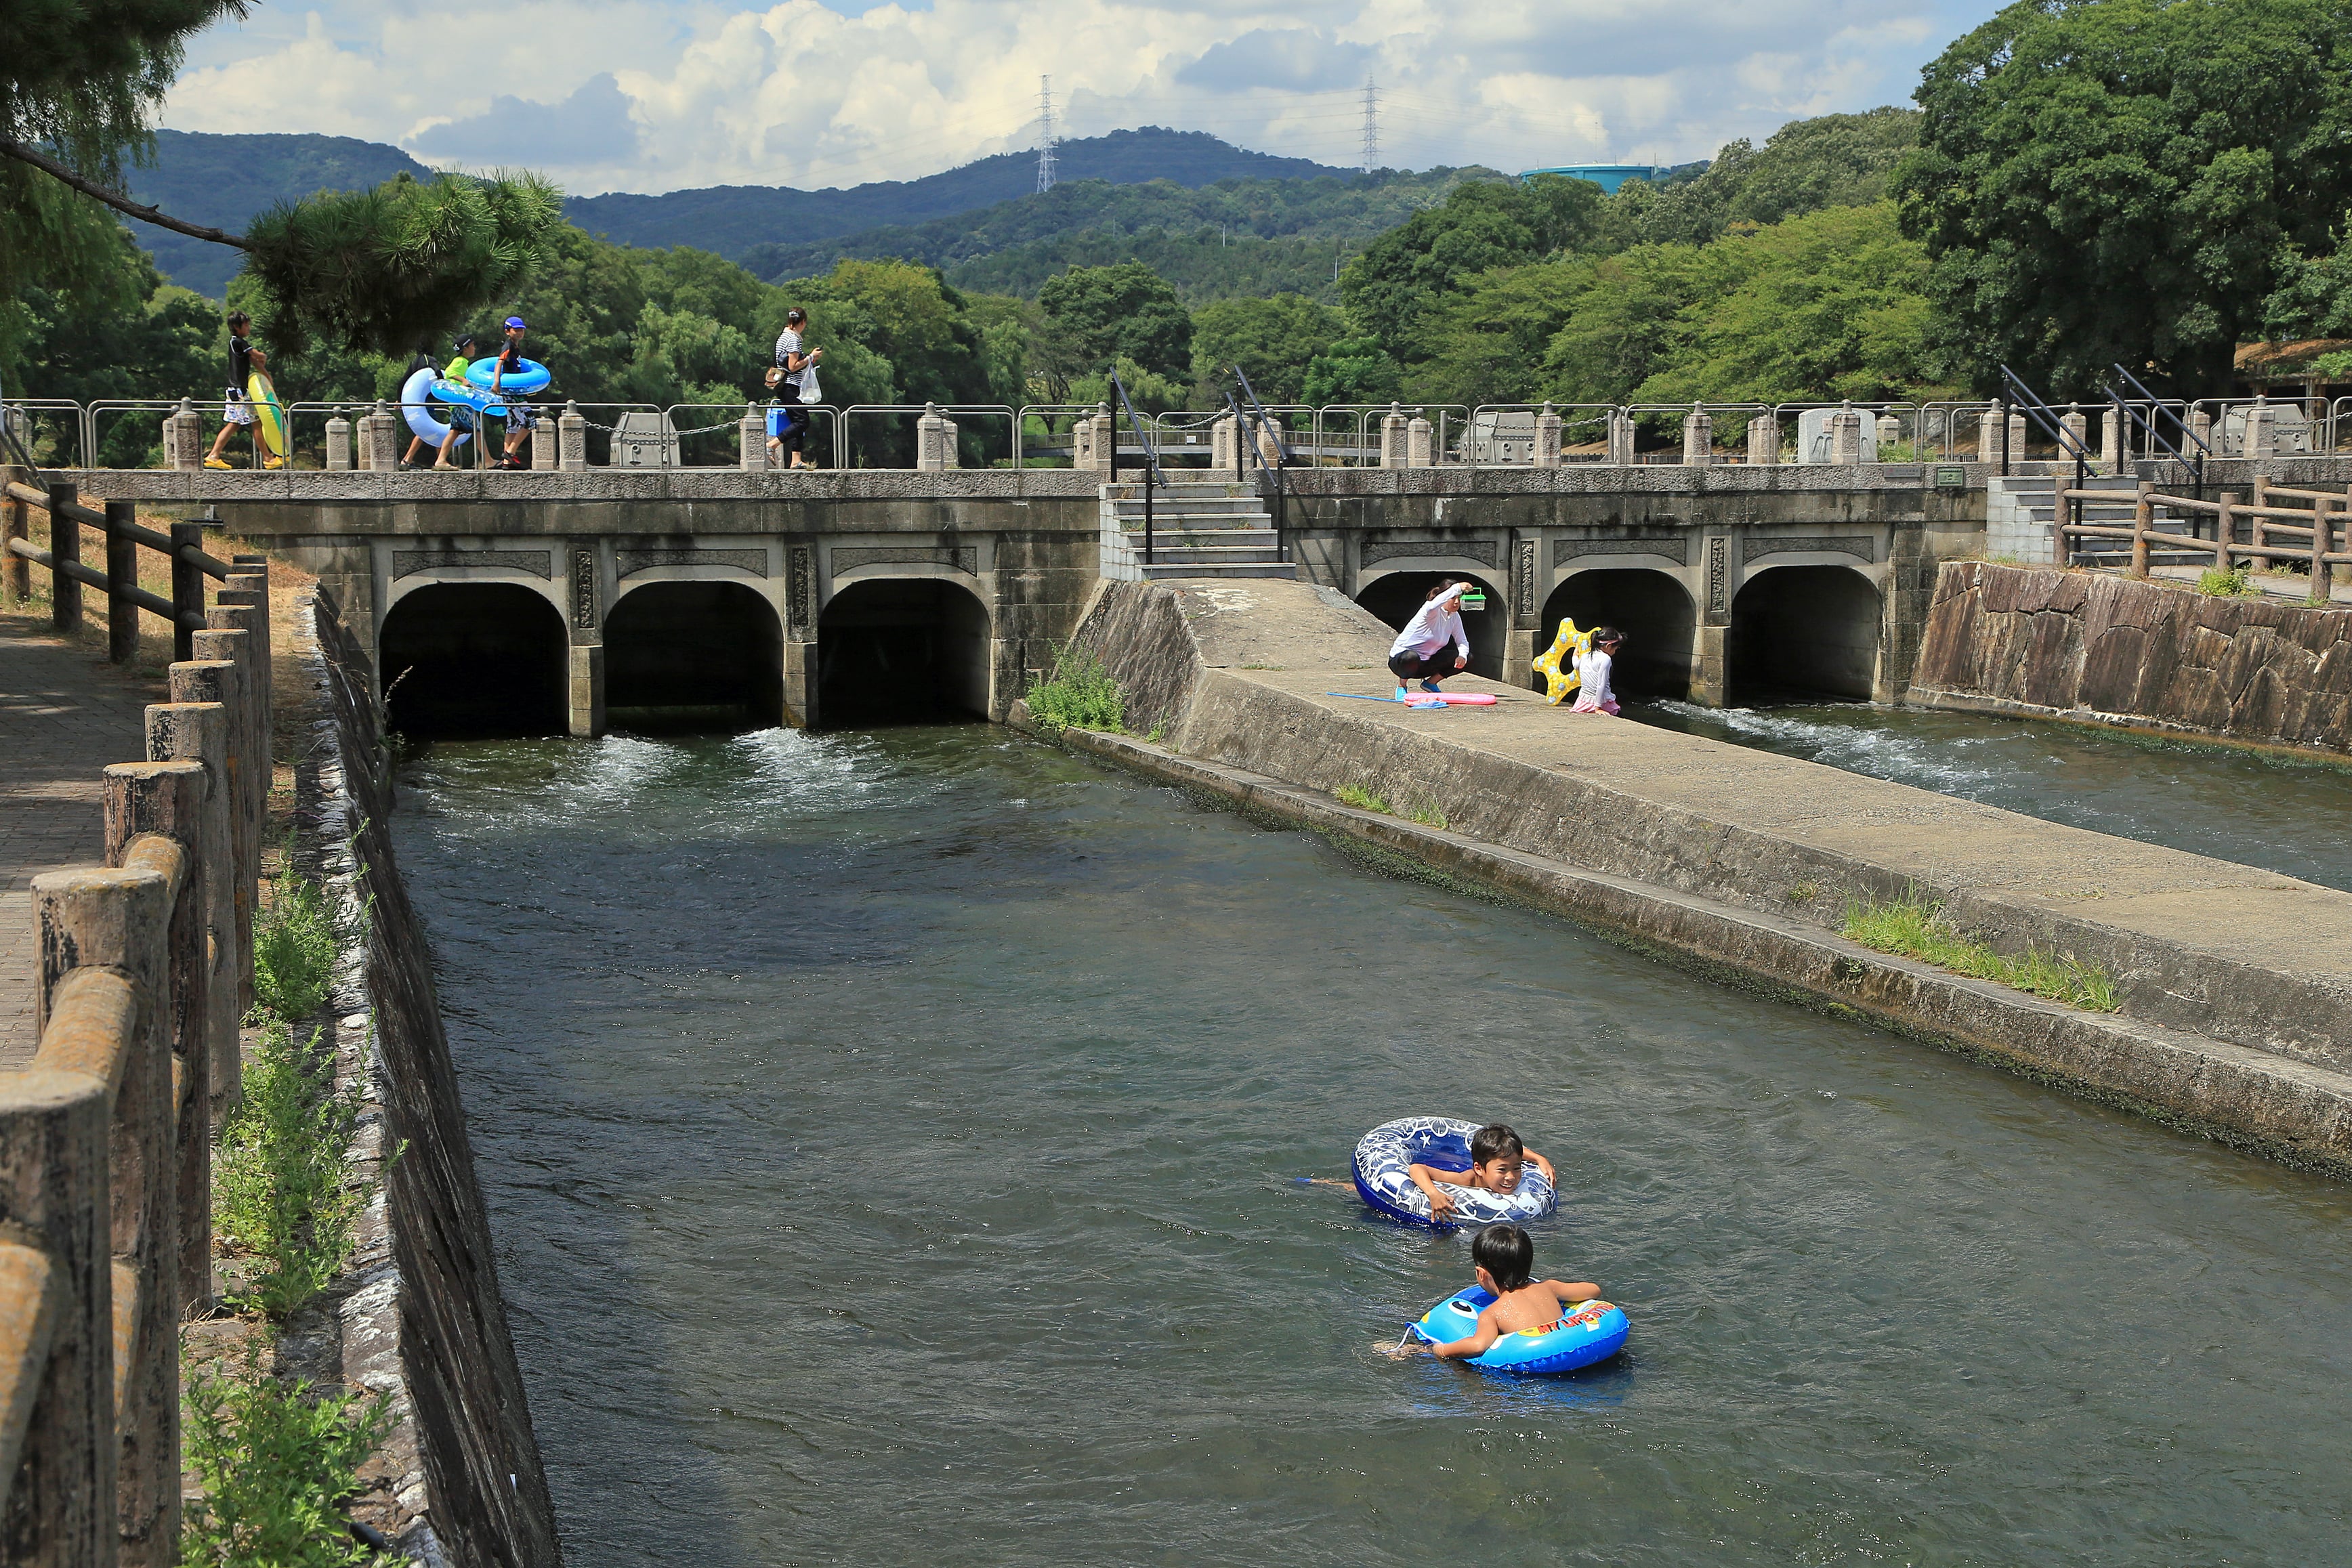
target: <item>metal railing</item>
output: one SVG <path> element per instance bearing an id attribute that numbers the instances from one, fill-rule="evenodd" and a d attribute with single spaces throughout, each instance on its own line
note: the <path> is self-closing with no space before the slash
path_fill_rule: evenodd
<path id="1" fill-rule="evenodd" d="M 1147 566 L 1154 563 L 1156 548 L 1153 496 L 1154 483 L 1163 487 L 1168 484 L 1161 471 L 1154 447 L 1115 369 L 1111 374 L 1111 385 L 1141 451 L 1143 475 L 1145 537 L 1144 561 Z M 1115 486 L 1118 483 L 1119 448 L 1115 430 L 1108 455 L 1108 484 Z"/>
<path id="2" fill-rule="evenodd" d="M 1241 394 L 1239 400 L 1227 396 L 1234 422 L 1236 474 L 1247 474 L 1251 454 L 1259 448 L 1262 441 L 1271 439 L 1276 455 L 1273 464 L 1259 462 L 1259 486 L 1262 495 L 1270 484 L 1277 561 L 1289 562 L 1286 523 L 1286 471 L 1296 456 L 1284 437 L 1281 425 L 1261 403 L 1244 370 L 1237 363 L 1232 368 Z"/>
<path id="3" fill-rule="evenodd" d="M 835 466 L 844 469 L 864 466 L 894 467 L 898 465 L 859 464 L 856 437 L 856 424 L 861 418 L 870 422 L 881 417 L 895 420 L 918 419 L 932 411 L 958 421 L 960 442 L 964 416 L 980 416 L 992 429 L 996 421 L 1003 420 L 1007 427 L 1004 447 L 1006 461 L 1013 466 L 1019 467 L 1021 412 L 1009 405 L 941 403 L 894 405 L 859 404 L 841 409 L 835 427 Z M 915 448 L 911 440 L 907 450 L 911 458 Z M 910 460 L 905 466 L 911 468 L 917 465 Z"/>

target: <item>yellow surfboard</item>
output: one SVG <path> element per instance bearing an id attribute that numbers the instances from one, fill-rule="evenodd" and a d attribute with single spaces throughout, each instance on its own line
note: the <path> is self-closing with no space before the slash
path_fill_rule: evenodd
<path id="1" fill-rule="evenodd" d="M 286 423 L 283 406 L 275 392 L 272 381 L 266 372 L 256 371 L 248 373 L 247 396 L 256 416 L 256 428 L 269 455 L 282 460 L 286 452 Z"/>

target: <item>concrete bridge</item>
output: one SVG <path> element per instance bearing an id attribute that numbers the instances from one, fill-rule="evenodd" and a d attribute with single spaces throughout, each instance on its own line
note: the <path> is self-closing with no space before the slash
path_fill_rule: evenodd
<path id="1" fill-rule="evenodd" d="M 616 710 L 635 724 L 660 709 L 733 708 L 758 721 L 839 725 L 941 708 L 999 717 L 1073 631 L 1101 578 L 1139 575 L 1134 512 L 1097 474 L 1066 470 L 757 472 L 602 469 L 580 472 L 460 473 L 94 471 L 72 476 L 87 493 L 192 517 L 206 514 L 316 572 L 335 592 L 384 675 L 394 719 L 425 727 L 600 732 Z M 1474 669 L 1520 683 L 1562 615 L 1626 630 L 1625 688 L 1718 705 L 1783 688 L 1893 701 L 1907 681 L 1939 559 L 1984 549 L 1988 470 L 1984 465 L 1591 466 L 1292 470 L 1279 502 L 1224 483 L 1236 506 L 1276 513 L 1295 573 L 1399 623 L 1441 573 L 1484 583 L 1491 609 L 1472 618 Z M 1185 548 L 1183 511 L 1160 517 L 1160 545 Z"/>

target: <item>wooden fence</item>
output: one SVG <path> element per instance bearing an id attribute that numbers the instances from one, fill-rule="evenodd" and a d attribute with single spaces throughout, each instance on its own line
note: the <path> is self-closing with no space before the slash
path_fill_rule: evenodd
<path id="1" fill-rule="evenodd" d="M 106 868 L 44 873 L 32 883 L 38 942 L 35 1056 L 24 1070 L 0 1072 L 0 1563 L 86 1568 L 177 1561 L 181 1489 L 179 1323 L 211 1299 L 210 1158 L 212 1126 L 239 1092 L 238 1021 L 252 995 L 251 924 L 268 781 L 268 575 L 259 557 L 214 562 L 186 538 L 137 527 L 118 503 L 94 514 L 61 486 L 41 490 L 10 480 L 8 501 L 48 512 L 53 527 L 100 517 L 110 541 L 108 571 L 79 570 L 71 548 L 37 551 L 12 528 L 9 561 L 49 568 L 63 624 L 72 582 L 91 583 L 113 598 L 118 635 L 142 608 L 170 617 L 185 643 L 169 671 L 171 701 L 146 709 L 143 760 L 110 766 L 103 774 Z M 134 589 L 136 548 L 167 549 L 192 590 L 169 601 Z M 207 607 L 206 575 L 226 583 Z"/>
<path id="2" fill-rule="evenodd" d="M 2129 526 L 2062 522 L 2060 560 L 2072 559 L 2074 540 L 2087 538 L 2126 539 L 2131 542 L 2130 576 L 2147 577 L 2152 546 L 2210 554 L 2216 570 L 2232 571 L 2238 560 L 2307 562 L 2315 594 L 2325 594 L 2331 567 L 2352 563 L 2352 486 L 2343 493 L 2273 486 L 2256 476 L 2250 498 L 2230 491 L 2212 500 L 2158 493 L 2149 481 L 2138 485 L 2134 522 Z M 2112 505 L 2118 499 L 2114 491 L 2063 489 L 2057 493 L 2061 506 L 2076 501 Z M 2197 531 L 2197 517 L 2213 518 L 2212 538 Z M 2191 531 L 2174 531 L 2185 513 Z M 2239 540 L 2241 523 L 2245 524 L 2246 540 Z M 2295 541 L 2282 547 L 2276 539 Z"/>

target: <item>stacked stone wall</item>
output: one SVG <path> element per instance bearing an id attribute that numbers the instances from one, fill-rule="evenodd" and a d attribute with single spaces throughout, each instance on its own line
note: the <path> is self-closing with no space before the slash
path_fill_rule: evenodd
<path id="1" fill-rule="evenodd" d="M 2203 594 L 2188 588 L 2105 574 L 1975 562 L 1943 563 L 1908 700 L 1922 706 L 2042 714 L 2096 722 L 2145 726 L 2249 742 L 2342 752 L 2352 748 L 2352 612 Z"/>

